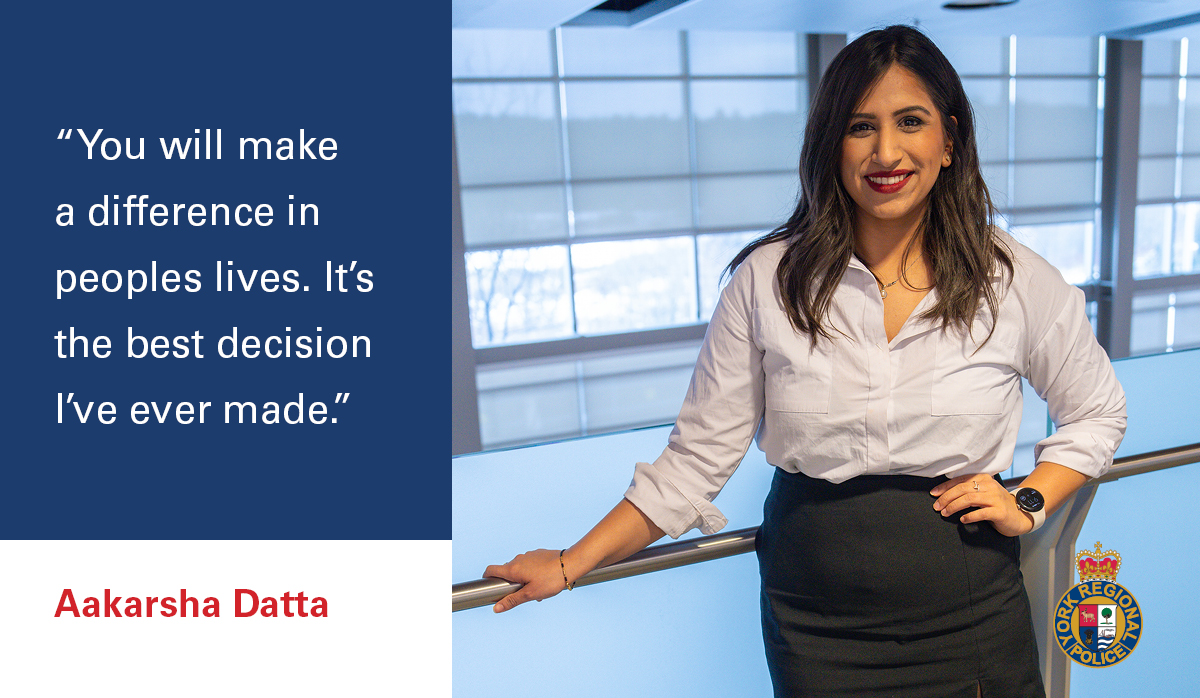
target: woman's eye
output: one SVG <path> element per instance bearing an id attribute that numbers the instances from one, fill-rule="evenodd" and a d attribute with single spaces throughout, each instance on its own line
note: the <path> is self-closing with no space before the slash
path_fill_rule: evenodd
<path id="1" fill-rule="evenodd" d="M 906 116 L 901 120 L 900 125 L 903 128 L 915 128 L 920 126 L 923 124 L 922 120 L 914 116 Z"/>
<path id="2" fill-rule="evenodd" d="M 871 125 L 865 122 L 860 122 L 852 125 L 849 130 L 852 135 L 860 135 L 872 129 Z"/>

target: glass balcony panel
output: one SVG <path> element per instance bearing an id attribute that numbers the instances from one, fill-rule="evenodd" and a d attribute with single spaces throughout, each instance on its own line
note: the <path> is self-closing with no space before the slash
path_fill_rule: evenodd
<path id="1" fill-rule="evenodd" d="M 1195 397 L 1200 391 L 1200 348 L 1117 360 L 1111 363 L 1126 393 L 1126 410 L 1129 417 L 1129 427 L 1115 457 L 1122 458 L 1195 444 L 1200 440 L 1200 434 L 1196 433 Z M 1166 304 L 1161 301 L 1148 299 L 1147 306 L 1157 302 L 1160 308 Z M 1200 463 L 1175 469 L 1200 469 Z M 1178 509 L 1163 509 L 1171 513 L 1189 511 Z M 1168 567 L 1159 567 L 1159 573 L 1165 573 Z M 1189 302 L 1195 302 L 1195 296 L 1189 296 Z M 1134 303 L 1139 303 L 1138 296 L 1134 296 Z"/>
<path id="2" fill-rule="evenodd" d="M 581 698 L 611 698 L 615 696 L 687 696 L 691 698 L 768 697 L 773 694 L 764 655 L 759 614 L 759 575 L 754 555 L 741 555 L 561 593 L 543 603 L 530 603 L 498 616 L 485 607 L 453 614 L 453 682 L 455 695 L 518 698 L 557 692 L 555 677 L 570 676 L 571 695 Z M 554 529 L 551 542 L 542 535 L 534 545 L 556 545 L 568 535 L 577 536 L 576 530 Z M 698 669 L 697 662 L 719 663 L 719 670 Z M 498 647 L 512 647 L 519 637 L 519 653 L 497 651 Z M 513 554 L 511 545 L 504 549 L 505 562 Z M 703 644 L 703 657 L 696 655 L 696 645 Z M 531 688 L 530 681 L 537 682 L 544 691 Z M 544 506 L 533 502 L 535 512 Z"/>
<path id="3" fill-rule="evenodd" d="M 757 566 L 753 554 L 739 556 L 565 592 L 544 603 L 531 603 L 499 616 L 486 607 L 453 614 L 455 694 L 523 698 L 530 695 L 529 676 L 572 675 L 573 694 L 587 698 L 609 698 L 614 695 L 645 696 L 688 695 L 697 698 L 726 698 L 730 696 L 769 696 L 771 692 L 759 627 Z M 655 459 L 665 446 L 670 426 L 512 450 L 454 458 L 453 497 L 454 581 L 477 579 L 488 564 L 507 562 L 514 554 L 541 547 L 566 545 L 581 536 L 617 502 L 628 485 L 634 462 Z M 732 530 L 758 525 L 773 470 L 754 446 L 717 501 Z M 706 653 L 720 658 L 720 672 L 697 671 L 688 656 L 697 641 L 704 643 Z M 520 661 L 495 648 L 520 644 Z"/>
<path id="4" fill-rule="evenodd" d="M 1179 669 L 1187 664 L 1194 627 L 1188 614 L 1177 612 L 1181 590 L 1200 573 L 1200 554 L 1189 513 L 1195 508 L 1191 497 L 1200 485 L 1200 463 L 1141 474 L 1099 486 L 1077 541 L 1076 549 L 1092 549 L 1098 540 L 1104 550 L 1112 549 L 1121 554 L 1122 564 L 1117 581 L 1135 597 L 1144 617 L 1144 632 L 1134 653 L 1128 659 L 1099 671 L 1072 665 L 1070 683 L 1071 695 L 1122 694 L 1145 690 L 1150 685 L 1158 695 L 1184 695 L 1192 691 L 1189 674 Z M 1117 456 L 1129 456 L 1198 442 L 1193 400 L 1200 389 L 1200 349 L 1113 361 L 1127 396 L 1128 430 Z M 1154 501 L 1153 511 L 1140 511 L 1132 502 Z"/>
<path id="5" fill-rule="evenodd" d="M 1100 669 L 1082 667 L 1070 661 L 1070 692 L 1071 696 L 1136 695 L 1152 687 L 1154 695 L 1181 696 L 1194 693 L 1194 678 L 1183 667 L 1190 666 L 1191 644 L 1195 631 L 1187 613 L 1179 613 L 1181 590 L 1200 573 L 1200 547 L 1185 513 L 1194 510 L 1193 494 L 1200 488 L 1200 463 L 1125 478 L 1099 486 L 1076 542 L 1076 550 L 1093 549 L 1096 542 L 1102 543 L 1102 550 L 1116 550 L 1122 557 L 1117 581 L 1135 598 L 1143 616 L 1143 633 L 1134 652 L 1121 662 Z M 1154 501 L 1153 511 L 1139 512 L 1130 503 Z M 1179 419 L 1178 415 L 1162 411 L 1163 418 Z M 1070 585 L 1079 582 L 1075 572 Z"/>

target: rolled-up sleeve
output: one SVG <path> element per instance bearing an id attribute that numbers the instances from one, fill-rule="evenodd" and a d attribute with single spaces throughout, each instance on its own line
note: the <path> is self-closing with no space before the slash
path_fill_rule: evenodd
<path id="1" fill-rule="evenodd" d="M 1084 294 L 1078 288 L 1070 287 L 1060 310 L 1053 316 L 1031 352 L 1028 379 L 1039 395 L 1048 402 L 1050 416 L 1056 427 L 1056 432 L 1035 446 L 1035 462 L 1054 462 L 1092 477 L 1102 475 L 1112 466 L 1113 456 L 1123 437 L 1126 425 L 1125 396 L 1106 353 L 1096 340 L 1084 308 Z"/>
<path id="2" fill-rule="evenodd" d="M 695 527 L 710 535 L 723 528 L 728 521 L 712 502 L 736 468 L 752 442 L 763 413 L 763 385 L 762 352 L 753 339 L 755 268 L 753 254 L 735 273 L 723 292 L 711 319 L 683 405 L 666 448 L 653 463 L 638 463 L 625 497 L 673 539 Z"/>

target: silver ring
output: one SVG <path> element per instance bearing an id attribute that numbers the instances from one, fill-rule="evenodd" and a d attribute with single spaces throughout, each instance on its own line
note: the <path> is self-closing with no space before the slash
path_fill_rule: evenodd
<path id="1" fill-rule="evenodd" d="M 979 490 L 979 483 L 976 481 L 972 481 L 974 486 L 974 490 L 977 491 Z"/>

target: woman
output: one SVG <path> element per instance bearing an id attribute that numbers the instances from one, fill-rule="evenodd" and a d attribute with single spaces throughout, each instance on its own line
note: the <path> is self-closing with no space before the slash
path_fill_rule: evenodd
<path id="1" fill-rule="evenodd" d="M 810 112 L 800 164 L 801 200 L 788 223 L 739 252 L 707 333 L 682 411 L 665 451 L 653 464 L 639 463 L 624 499 L 586 536 L 566 551 L 533 551 L 484 573 L 525 585 L 495 605 L 496 612 L 556 594 L 592 569 L 622 559 L 665 534 L 720 530 L 726 520 L 711 503 L 755 437 L 776 471 L 758 540 L 764 641 L 776 695 L 1044 696 L 1028 603 L 1020 578 L 1018 535 L 1030 531 L 1088 480 L 1106 471 L 1125 430 L 1124 395 L 1084 313 L 1083 296 L 1044 261 L 993 227 L 994 210 L 979 170 L 971 109 L 955 71 L 933 43 L 913 28 L 898 26 L 867 33 L 838 53 L 822 80 Z M 992 476 L 1009 468 L 1020 421 L 1022 374 L 1047 401 L 1058 431 L 1037 445 L 1037 465 L 1015 498 Z"/>

